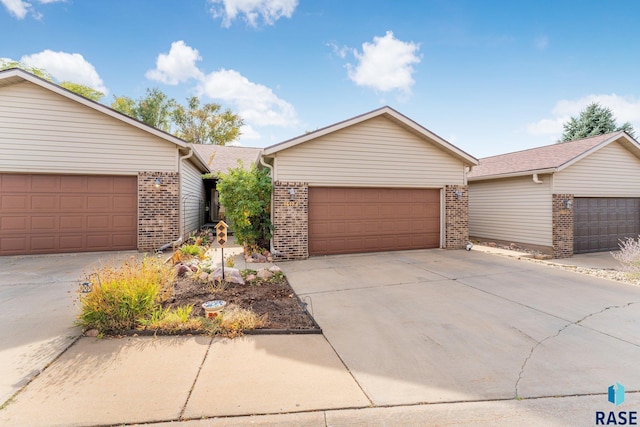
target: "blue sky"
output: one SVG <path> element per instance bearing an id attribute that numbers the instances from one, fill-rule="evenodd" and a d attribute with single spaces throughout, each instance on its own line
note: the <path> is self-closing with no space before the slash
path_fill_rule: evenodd
<path id="1" fill-rule="evenodd" d="M 56 79 L 80 82 L 108 93 L 102 103 L 111 104 L 114 94 L 140 98 L 148 87 L 157 87 L 182 103 L 187 96 L 199 95 L 204 102 L 217 102 L 242 115 L 246 122 L 240 144 L 248 146 L 267 146 L 386 105 L 392 107 L 476 157 L 481 157 L 553 143 L 560 137 L 563 122 L 595 100 L 612 109 L 619 123 L 630 120 L 640 135 L 640 2 L 634 0 L 518 1 L 279 0 L 0 0 L 1 58 L 19 60 L 48 70 Z"/>

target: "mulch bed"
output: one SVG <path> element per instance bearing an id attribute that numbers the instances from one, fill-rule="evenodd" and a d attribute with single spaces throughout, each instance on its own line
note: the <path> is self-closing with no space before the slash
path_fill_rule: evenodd
<path id="1" fill-rule="evenodd" d="M 265 327 L 260 328 L 264 333 L 268 330 L 306 333 L 313 332 L 322 332 L 301 302 L 285 278 L 276 282 L 256 280 L 244 285 L 229 283 L 225 289 L 215 289 L 209 284 L 204 284 L 187 277 L 179 277 L 174 285 L 172 295 L 163 305 L 167 307 L 175 307 L 183 305 L 194 305 L 192 315 L 203 317 L 205 313 L 201 303 L 212 300 L 223 300 L 230 304 L 234 304 L 245 309 L 250 310 L 259 315 L 267 315 Z"/>

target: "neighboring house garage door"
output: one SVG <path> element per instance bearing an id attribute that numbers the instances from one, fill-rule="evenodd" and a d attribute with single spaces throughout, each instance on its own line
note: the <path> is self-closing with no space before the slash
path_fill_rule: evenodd
<path id="1" fill-rule="evenodd" d="M 309 187 L 309 255 L 339 254 L 427 248 L 436 248 L 440 246 L 440 189 L 393 189 L 371 188 L 337 188 Z"/>
<path id="2" fill-rule="evenodd" d="M 636 198 L 574 198 L 574 253 L 581 253 L 614 250 L 619 249 L 619 241 L 628 237 L 636 238 L 640 233 L 640 199 Z"/>
<path id="3" fill-rule="evenodd" d="M 137 177 L 119 176 L 49 175 L 24 174 L 0 174 L 0 255 L 34 254 L 137 249 Z"/>

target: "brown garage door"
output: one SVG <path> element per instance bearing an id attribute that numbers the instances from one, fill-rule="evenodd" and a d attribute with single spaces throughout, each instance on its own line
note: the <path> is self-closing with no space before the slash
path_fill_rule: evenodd
<path id="1" fill-rule="evenodd" d="M 430 248 L 437 248 L 440 244 L 440 189 L 393 189 L 371 188 L 337 188 L 309 187 L 309 254 L 314 255 L 336 254 Z"/>
<path id="2" fill-rule="evenodd" d="M 640 233 L 640 199 L 636 198 L 575 198 L 574 203 L 574 253 L 580 253 L 615 250 L 619 249 L 619 241 L 628 237 L 636 238 Z"/>
<path id="3" fill-rule="evenodd" d="M 32 254 L 137 249 L 137 177 L 15 174 L 0 174 L 0 255 Z"/>

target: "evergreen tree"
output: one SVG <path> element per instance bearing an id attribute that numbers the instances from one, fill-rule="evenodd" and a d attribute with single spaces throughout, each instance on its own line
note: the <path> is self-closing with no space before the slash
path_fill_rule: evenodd
<path id="1" fill-rule="evenodd" d="M 611 110 L 597 103 L 591 103 L 580 113 L 579 117 L 571 117 L 569 121 L 563 124 L 564 131 L 561 138 L 560 142 L 565 142 L 604 134 L 622 130 L 626 131 L 630 136 L 635 137 L 635 132 L 633 126 L 628 122 L 618 126 Z"/>

